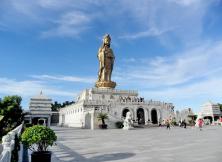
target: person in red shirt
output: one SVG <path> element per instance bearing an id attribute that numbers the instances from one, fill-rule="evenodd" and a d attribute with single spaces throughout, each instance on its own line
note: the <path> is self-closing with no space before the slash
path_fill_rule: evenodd
<path id="1" fill-rule="evenodd" d="M 204 122 L 202 118 L 201 118 L 199 119 L 198 120 L 198 126 L 200 129 L 201 132 Z"/>

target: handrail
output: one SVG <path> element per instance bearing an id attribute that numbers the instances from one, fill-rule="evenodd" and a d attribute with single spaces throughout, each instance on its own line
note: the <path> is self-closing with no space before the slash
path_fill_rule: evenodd
<path id="1" fill-rule="evenodd" d="M 13 151 L 15 143 L 15 136 L 17 135 L 19 137 L 21 133 L 23 125 L 22 123 L 21 125 L 20 125 L 14 129 L 4 136 L 2 138 L 2 142 L 3 150 L 0 156 L 0 162 L 10 162 L 11 160 L 12 151 Z"/>

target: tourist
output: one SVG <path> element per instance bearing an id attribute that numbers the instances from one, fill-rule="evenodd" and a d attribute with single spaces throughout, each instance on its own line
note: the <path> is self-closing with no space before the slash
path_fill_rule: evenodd
<path id="1" fill-rule="evenodd" d="M 162 127 L 162 123 L 160 119 L 159 122 L 159 127 Z"/>
<path id="2" fill-rule="evenodd" d="M 178 122 L 179 127 L 181 127 L 181 121 Z"/>
<path id="3" fill-rule="evenodd" d="M 204 122 L 202 118 L 199 118 L 198 121 L 198 126 L 200 129 L 201 132 L 203 125 Z"/>
<path id="4" fill-rule="evenodd" d="M 186 128 L 186 124 L 187 125 L 185 120 L 184 119 L 183 124 L 184 128 Z"/>
<path id="5" fill-rule="evenodd" d="M 220 124 L 222 127 L 222 117 L 220 117 Z"/>
<path id="6" fill-rule="evenodd" d="M 171 130 L 170 129 L 170 122 L 167 118 L 166 123 L 167 129 Z"/>

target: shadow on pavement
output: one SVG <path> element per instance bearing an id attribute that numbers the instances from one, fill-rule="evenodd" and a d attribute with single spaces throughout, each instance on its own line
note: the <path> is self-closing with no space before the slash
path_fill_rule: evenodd
<path id="1" fill-rule="evenodd" d="M 114 160 L 118 160 L 125 159 L 131 157 L 135 155 L 134 153 L 115 153 L 111 154 L 106 154 L 98 156 L 93 157 L 88 160 L 90 161 L 94 161 L 101 162 Z"/>
<path id="2" fill-rule="evenodd" d="M 134 153 L 117 153 L 107 154 L 91 157 L 93 158 L 86 158 L 83 156 L 74 151 L 68 147 L 59 142 L 58 141 L 57 146 L 58 150 L 54 150 L 54 149 L 51 150 L 54 155 L 52 161 L 55 162 L 90 162 L 98 162 L 111 161 L 124 159 L 129 158 L 135 155 Z"/>

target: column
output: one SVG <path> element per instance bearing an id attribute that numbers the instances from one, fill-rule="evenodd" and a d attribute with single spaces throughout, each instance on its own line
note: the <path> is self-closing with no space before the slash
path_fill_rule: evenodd
<path id="1" fill-rule="evenodd" d="M 30 124 L 32 124 L 32 116 L 30 116 Z"/>
<path id="2" fill-rule="evenodd" d="M 212 115 L 212 124 L 214 125 L 215 124 L 214 115 Z"/>
<path id="3" fill-rule="evenodd" d="M 47 126 L 50 127 L 51 121 L 51 116 L 48 117 L 48 122 Z"/>
<path id="4" fill-rule="evenodd" d="M 91 114 L 91 130 L 94 130 L 94 120 L 95 110 L 93 110 Z"/>
<path id="5" fill-rule="evenodd" d="M 151 108 L 149 112 L 150 118 L 149 117 L 150 121 L 151 125 L 153 123 L 152 118 L 152 113 L 151 115 L 152 110 Z"/>
<path id="6" fill-rule="evenodd" d="M 149 113 L 148 109 L 144 109 L 145 120 L 145 124 L 148 124 L 149 114 Z"/>

